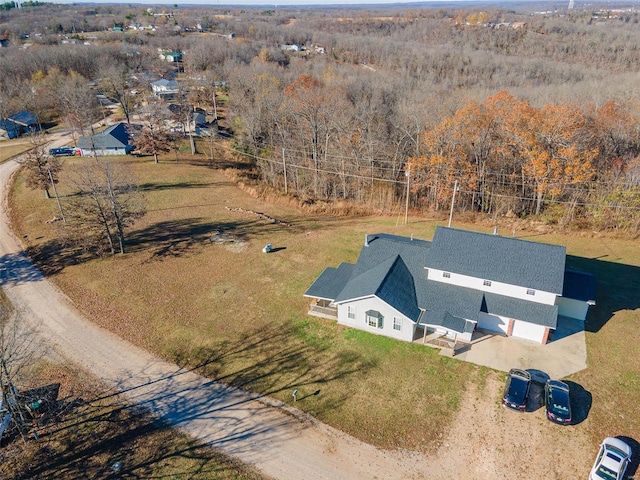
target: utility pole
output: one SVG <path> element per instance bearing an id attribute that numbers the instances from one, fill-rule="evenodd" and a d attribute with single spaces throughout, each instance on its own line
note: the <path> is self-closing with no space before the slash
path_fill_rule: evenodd
<path id="1" fill-rule="evenodd" d="M 52 185 L 55 196 L 61 215 L 62 220 L 66 223 L 66 219 L 65 219 L 63 211 L 59 198 L 57 191 L 57 190 L 52 174 L 51 170 L 48 166 L 47 168 L 48 174 Z"/>
<path id="2" fill-rule="evenodd" d="M 287 172 L 286 165 L 285 148 L 282 148 L 282 156 L 284 175 L 284 184 L 285 194 L 289 194 L 288 193 Z"/>
<path id="3" fill-rule="evenodd" d="M 459 181 L 455 180 L 453 193 L 450 211 L 449 219 L 448 223 L 448 227 L 451 227 L 452 218 L 455 199 L 456 193 L 459 189 L 458 182 Z"/>
<path id="4" fill-rule="evenodd" d="M 407 165 L 407 170 L 405 174 L 407 178 L 406 193 L 405 215 L 404 224 L 406 225 L 408 222 L 408 211 L 409 203 L 410 183 L 410 179 L 411 165 L 409 162 Z"/>

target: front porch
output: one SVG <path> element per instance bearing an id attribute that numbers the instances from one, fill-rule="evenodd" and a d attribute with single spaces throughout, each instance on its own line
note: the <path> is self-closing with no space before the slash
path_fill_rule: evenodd
<path id="1" fill-rule="evenodd" d="M 413 339 L 413 343 L 417 343 L 428 346 L 441 349 L 441 355 L 445 355 L 453 357 L 469 348 L 469 343 L 458 338 L 457 335 L 453 338 L 449 337 L 446 333 L 439 332 L 434 329 L 421 326 L 417 326 Z"/>
<path id="2" fill-rule="evenodd" d="M 309 307 L 308 314 L 318 317 L 323 318 L 334 320 L 338 320 L 338 311 L 337 306 L 333 305 L 332 302 L 333 301 L 321 299 L 312 299 Z"/>

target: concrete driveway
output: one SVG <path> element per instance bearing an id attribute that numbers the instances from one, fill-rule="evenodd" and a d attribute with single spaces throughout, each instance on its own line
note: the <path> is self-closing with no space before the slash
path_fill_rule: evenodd
<path id="1" fill-rule="evenodd" d="M 552 341 L 546 345 L 542 345 L 535 342 L 500 335 L 486 331 L 475 331 L 469 348 L 457 354 L 455 358 L 506 372 L 512 368 L 531 369 L 536 369 L 547 373 L 551 378 L 560 379 L 587 368 L 587 355 L 584 326 L 584 322 L 578 320 L 560 316 L 558 320 L 558 325 Z M 442 349 L 442 354 L 451 355 L 448 351 Z"/>

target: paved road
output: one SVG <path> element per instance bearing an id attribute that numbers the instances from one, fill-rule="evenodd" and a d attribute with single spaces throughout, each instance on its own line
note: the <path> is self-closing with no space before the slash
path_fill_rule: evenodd
<path id="1" fill-rule="evenodd" d="M 9 230 L 6 207 L 7 186 L 18 165 L 12 161 L 0 165 L 0 284 L 8 297 L 24 318 L 34 322 L 57 353 L 87 369 L 123 395 L 131 403 L 148 408 L 151 412 L 183 429 L 196 438 L 256 467 L 270 477 L 286 479 L 403 479 L 426 478 L 427 462 L 419 455 L 382 451 L 299 414 L 293 415 L 285 413 L 286 408 L 269 399 L 259 399 L 254 395 L 224 386 L 161 360 L 88 321 L 74 307 L 69 299 L 42 276 L 25 255 L 18 240 Z"/>

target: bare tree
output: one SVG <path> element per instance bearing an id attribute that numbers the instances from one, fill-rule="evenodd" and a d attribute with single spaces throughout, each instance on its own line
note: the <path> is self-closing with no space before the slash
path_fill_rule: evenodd
<path id="1" fill-rule="evenodd" d="M 26 182 L 28 187 L 37 190 L 39 189 L 44 190 L 46 199 L 51 198 L 49 188 L 55 188 L 62 165 L 60 161 L 57 157 L 48 155 L 46 141 L 42 132 L 36 132 L 28 136 L 29 141 L 33 147 L 18 161 L 25 167 L 26 173 Z"/>
<path id="2" fill-rule="evenodd" d="M 99 252 L 107 250 L 113 255 L 117 252 L 125 254 L 125 228 L 144 215 L 145 211 L 142 199 L 132 180 L 133 174 L 119 162 L 96 157 L 96 161 L 79 165 L 72 176 L 72 182 L 78 194 L 70 201 L 71 205 L 67 209 L 67 218 L 74 238 L 84 241 Z"/>
<path id="3" fill-rule="evenodd" d="M 104 70 L 102 81 L 100 85 L 105 95 L 113 101 L 119 104 L 128 124 L 130 123 L 130 117 L 138 102 L 138 98 L 133 92 L 136 85 L 130 75 L 129 71 L 125 65 L 112 65 Z"/>
<path id="4" fill-rule="evenodd" d="M 163 102 L 158 99 L 152 99 L 147 106 L 140 110 L 140 118 L 142 121 L 142 128 L 134 128 L 130 129 L 134 147 L 140 152 L 154 155 L 154 163 L 158 163 L 158 153 L 165 153 L 170 151 L 173 138 L 167 127 L 167 121 L 171 115 L 171 113 Z"/>
<path id="5" fill-rule="evenodd" d="M 34 364 L 40 355 L 44 354 L 43 346 L 34 328 L 21 321 L 13 310 L 4 293 L 0 289 L 0 388 L 1 392 L 0 407 L 0 439 L 5 431 L 15 429 L 25 440 L 30 427 L 28 415 L 29 409 L 25 410 L 25 405 L 21 405 L 16 385 L 23 370 Z"/>

